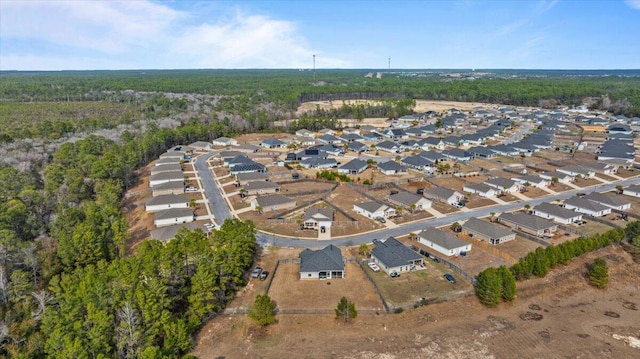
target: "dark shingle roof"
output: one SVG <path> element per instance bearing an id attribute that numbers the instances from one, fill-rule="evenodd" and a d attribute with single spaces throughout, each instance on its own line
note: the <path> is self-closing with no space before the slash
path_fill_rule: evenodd
<path id="1" fill-rule="evenodd" d="M 468 220 L 462 225 L 463 229 L 468 230 L 475 232 L 480 233 L 491 238 L 497 239 L 513 235 L 513 232 L 501 226 L 481 220 L 473 217 Z"/>
<path id="2" fill-rule="evenodd" d="M 305 249 L 300 254 L 300 272 L 338 271 L 345 270 L 345 264 L 340 249 L 332 244 L 320 250 L 315 250 Z"/>
<path id="3" fill-rule="evenodd" d="M 458 238 L 454 236 L 444 232 L 436 228 L 430 227 L 420 232 L 418 236 L 436 244 L 448 250 L 450 250 L 462 247 L 468 245 L 469 243 Z"/>
<path id="4" fill-rule="evenodd" d="M 377 258 L 388 267 L 396 267 L 410 264 L 410 262 L 418 260 L 422 258 L 419 254 L 413 251 L 393 237 L 389 237 L 389 238 L 375 246 L 371 252 L 371 254 Z"/>

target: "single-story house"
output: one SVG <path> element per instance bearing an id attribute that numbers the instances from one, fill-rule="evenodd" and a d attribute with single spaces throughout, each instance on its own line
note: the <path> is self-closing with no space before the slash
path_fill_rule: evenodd
<path id="1" fill-rule="evenodd" d="M 569 183 L 574 181 L 575 177 L 563 172 L 553 171 L 549 172 L 545 172 L 539 173 L 539 177 L 550 181 L 551 183 L 553 180 L 553 178 L 557 178 L 559 183 Z"/>
<path id="2" fill-rule="evenodd" d="M 255 161 L 243 154 L 239 151 L 223 151 L 221 154 L 222 159 L 225 166 L 232 167 L 237 165 L 252 164 L 256 163 Z M 230 155 L 238 154 L 239 153 L 241 154 L 230 157 Z"/>
<path id="3" fill-rule="evenodd" d="M 548 203 L 541 203 L 533 208 L 532 214 L 542 218 L 554 220 L 556 222 L 563 224 L 569 224 L 578 221 L 582 220 L 582 214 L 559 206 L 554 204 Z"/>
<path id="4" fill-rule="evenodd" d="M 335 135 L 337 132 L 334 130 L 326 128 L 324 128 L 318 131 L 321 135 L 327 135 L 325 134 L 331 135 Z"/>
<path id="5" fill-rule="evenodd" d="M 235 150 L 240 152 L 243 153 L 256 153 L 260 151 L 261 148 L 262 147 L 251 144 L 240 144 L 234 148 Z"/>
<path id="6" fill-rule="evenodd" d="M 623 194 L 626 195 L 636 197 L 640 197 L 640 185 L 632 185 L 625 188 L 623 190 Z"/>
<path id="7" fill-rule="evenodd" d="M 591 178 L 595 175 L 594 171 L 580 165 L 567 165 L 569 166 L 565 166 L 557 168 L 556 171 L 559 172 L 567 174 L 573 177 L 577 177 L 579 176 L 585 178 Z"/>
<path id="8" fill-rule="evenodd" d="M 417 270 L 421 269 L 425 269 L 423 261 L 423 257 L 393 237 L 390 237 L 385 240 L 378 243 L 371 251 L 371 259 L 385 272 L 390 275 L 393 273 L 398 273 Z"/>
<path id="9" fill-rule="evenodd" d="M 152 193 L 153 196 L 168 195 L 172 195 L 181 194 L 185 192 L 184 182 L 165 182 L 151 187 Z"/>
<path id="10" fill-rule="evenodd" d="M 296 137 L 297 136 L 309 138 L 315 138 L 315 133 L 306 129 L 300 129 L 295 132 Z"/>
<path id="11" fill-rule="evenodd" d="M 409 138 L 409 136 L 403 129 L 399 128 L 391 128 L 393 129 L 389 129 L 383 133 L 384 136 L 393 139 L 405 139 Z"/>
<path id="12" fill-rule="evenodd" d="M 177 164 L 180 165 L 182 159 L 178 158 L 160 158 L 154 162 L 155 166 L 173 165 Z"/>
<path id="13" fill-rule="evenodd" d="M 496 152 L 492 151 L 486 147 L 480 146 L 475 146 L 477 147 L 472 147 L 467 150 L 474 158 L 493 158 L 497 156 Z"/>
<path id="14" fill-rule="evenodd" d="M 309 157 L 311 158 L 306 158 L 300 161 L 300 165 L 305 168 L 314 168 L 321 169 L 336 168 L 338 165 L 337 159 L 333 158 Z"/>
<path id="15" fill-rule="evenodd" d="M 598 203 L 605 206 L 613 209 L 623 211 L 627 210 L 631 207 L 631 203 L 625 200 L 618 196 L 613 196 L 603 193 L 593 192 L 583 197 L 585 198 Z"/>
<path id="16" fill-rule="evenodd" d="M 249 172 L 247 173 L 238 173 L 236 176 L 236 181 L 238 185 L 243 186 L 249 183 L 250 182 L 264 182 L 269 181 L 269 177 L 266 173 L 262 172 Z"/>
<path id="17" fill-rule="evenodd" d="M 510 193 L 519 192 L 523 186 L 516 182 L 512 180 L 504 178 L 499 177 L 493 178 L 486 181 L 483 183 L 495 189 L 499 193 L 503 192 L 504 193 Z"/>
<path id="18" fill-rule="evenodd" d="M 601 217 L 610 214 L 612 209 L 599 203 L 585 198 L 575 196 L 565 200 L 563 204 L 564 208 L 570 209 L 580 213 L 583 213 L 595 217 Z"/>
<path id="19" fill-rule="evenodd" d="M 418 235 L 418 241 L 428 247 L 437 251 L 438 252 L 447 256 L 456 256 L 463 252 L 469 252 L 472 248 L 472 244 L 462 240 L 455 236 L 444 232 L 434 227 L 428 227 L 420 232 Z"/>
<path id="20" fill-rule="evenodd" d="M 300 275 L 300 279 L 338 279 L 345 278 L 345 263 L 339 248 L 333 245 L 329 245 L 321 250 L 304 249 L 300 254 L 300 266 L 299 271 Z"/>
<path id="21" fill-rule="evenodd" d="M 332 224 L 334 214 L 332 209 L 326 208 L 309 208 L 305 210 L 304 215 L 302 220 L 303 222 L 302 224 L 305 229 L 314 229 L 321 230 L 330 228 Z"/>
<path id="22" fill-rule="evenodd" d="M 544 187 L 548 187 L 551 183 L 551 181 L 547 179 L 544 179 L 538 176 L 530 175 L 522 175 L 524 176 L 514 177 L 510 179 L 518 183 L 523 186 L 527 186 L 527 184 L 533 187 L 537 187 L 539 188 Z"/>
<path id="23" fill-rule="evenodd" d="M 249 182 L 243 187 L 245 195 L 259 195 L 276 193 L 280 192 L 280 186 L 276 182 L 266 181 L 252 181 L 254 182 Z"/>
<path id="24" fill-rule="evenodd" d="M 427 159 L 436 164 L 441 162 L 447 160 L 447 157 L 438 152 L 432 151 L 424 151 L 417 154 L 419 156 Z"/>
<path id="25" fill-rule="evenodd" d="M 463 201 L 465 196 L 461 193 L 447 188 L 439 187 L 434 187 L 436 188 L 429 189 L 424 192 L 424 196 L 432 200 L 436 200 L 453 205 L 453 204 Z"/>
<path id="26" fill-rule="evenodd" d="M 168 209 L 175 208 L 189 208 L 190 202 L 186 195 L 182 194 L 167 194 L 158 196 L 150 198 L 145 204 L 145 212 L 155 212 Z"/>
<path id="27" fill-rule="evenodd" d="M 345 174 L 359 174 L 366 170 L 368 167 L 368 165 L 366 161 L 359 159 L 354 159 L 344 164 L 338 168 L 338 173 Z"/>
<path id="28" fill-rule="evenodd" d="M 251 202 L 251 208 L 256 211 L 259 207 L 263 212 L 276 211 L 280 211 L 292 208 L 296 206 L 296 202 L 292 199 L 280 194 L 272 194 L 274 195 L 261 196 L 254 198 Z"/>
<path id="29" fill-rule="evenodd" d="M 370 148 L 370 147 L 360 142 L 356 141 L 352 142 L 350 142 L 347 147 L 348 150 L 358 153 L 369 152 Z"/>
<path id="30" fill-rule="evenodd" d="M 339 144 L 343 142 L 343 140 L 339 138 L 332 135 L 323 135 L 319 137 L 318 136 L 318 141 L 322 143 L 329 144 Z"/>
<path id="31" fill-rule="evenodd" d="M 482 197 L 495 197 L 497 194 L 497 190 L 483 183 L 470 183 L 472 184 L 467 184 L 463 186 L 463 191 L 473 194 L 477 194 Z"/>
<path id="32" fill-rule="evenodd" d="M 549 220 L 525 213 L 503 213 L 498 216 L 499 222 L 510 227 L 515 230 L 519 230 L 526 233 L 540 237 L 551 237 L 557 231 L 558 227 L 556 224 Z"/>
<path id="33" fill-rule="evenodd" d="M 177 161 L 183 160 L 187 157 L 184 156 L 189 156 L 183 151 L 168 151 L 164 153 L 163 153 L 158 157 L 161 159 L 170 159 L 179 160 Z"/>
<path id="34" fill-rule="evenodd" d="M 193 209 L 187 208 L 175 208 L 159 211 L 154 213 L 154 223 L 156 227 L 160 227 L 172 225 L 181 223 L 185 223 L 194 221 L 194 216 Z"/>
<path id="35" fill-rule="evenodd" d="M 360 135 L 352 133 L 343 133 L 339 138 L 344 142 L 349 143 L 363 140 L 363 136 L 362 138 Z"/>
<path id="36" fill-rule="evenodd" d="M 346 127 L 348 128 L 344 128 L 342 131 L 343 134 L 353 134 L 360 135 L 361 132 L 360 129 L 351 127 Z"/>
<path id="37" fill-rule="evenodd" d="M 515 239 L 516 234 L 501 226 L 473 217 L 472 217 L 462 225 L 462 229 L 468 236 L 495 245 L 507 242 Z"/>
<path id="38" fill-rule="evenodd" d="M 388 206 L 375 201 L 369 201 L 367 202 L 362 202 L 354 204 L 354 211 L 358 214 L 360 214 L 369 218 L 376 218 L 380 217 L 385 218 L 395 215 L 396 213 L 395 209 Z"/>
<path id="39" fill-rule="evenodd" d="M 161 227 L 153 230 L 150 233 L 151 238 L 165 243 L 175 238 L 178 232 L 183 228 L 185 228 L 190 231 L 198 230 L 203 230 L 202 224 L 194 222 L 187 223 L 183 223 Z"/>
<path id="40" fill-rule="evenodd" d="M 386 175 L 391 175 L 406 174 L 407 172 L 407 167 L 394 161 L 388 161 L 384 162 L 378 163 L 377 167 L 380 172 Z"/>
<path id="41" fill-rule="evenodd" d="M 247 163 L 234 165 L 230 167 L 230 174 L 238 176 L 236 175 L 243 173 L 248 173 L 261 172 L 263 173 L 267 171 L 266 166 L 263 165 L 259 163 L 253 162 L 251 163 Z"/>
<path id="42" fill-rule="evenodd" d="M 266 148 L 282 148 L 286 147 L 286 143 L 278 139 L 272 137 L 264 140 L 260 143 L 260 146 Z"/>
<path id="43" fill-rule="evenodd" d="M 182 166 L 180 163 L 171 163 L 173 164 L 169 164 L 158 166 L 151 167 L 150 174 L 153 175 L 160 173 L 166 172 L 183 171 Z"/>
<path id="44" fill-rule="evenodd" d="M 387 141 L 383 141 L 378 143 L 377 142 L 375 149 L 383 151 L 393 153 L 400 153 L 400 148 L 395 142 Z"/>
<path id="45" fill-rule="evenodd" d="M 212 148 L 212 143 L 204 141 L 197 141 L 190 144 L 189 147 L 191 147 L 198 151 L 210 151 Z"/>
<path id="46" fill-rule="evenodd" d="M 150 186 L 153 187 L 163 183 L 171 182 L 175 182 L 184 183 L 185 179 L 184 173 L 180 170 L 176 171 L 164 172 L 153 175 L 150 176 L 149 183 Z"/>
<path id="47" fill-rule="evenodd" d="M 213 146 L 234 146 L 238 145 L 238 144 L 237 140 L 231 138 L 225 137 L 220 137 L 213 140 L 212 143 Z"/>
<path id="48" fill-rule="evenodd" d="M 611 174 L 616 174 L 617 172 L 617 166 L 611 164 L 599 162 L 586 162 L 588 163 L 583 163 L 582 166 L 597 173 L 606 174 L 606 175 Z"/>
<path id="49" fill-rule="evenodd" d="M 441 138 L 433 137 L 429 137 L 422 139 L 418 142 L 421 146 L 422 149 L 426 151 L 430 150 L 434 148 L 440 150 L 444 150 L 446 146 L 444 142 Z"/>
<path id="50" fill-rule="evenodd" d="M 401 160 L 403 164 L 407 165 L 407 166 L 420 171 L 424 171 L 430 168 L 434 167 L 434 162 L 424 157 L 417 155 L 411 155 L 407 156 Z"/>
<path id="51" fill-rule="evenodd" d="M 407 210 L 421 210 L 432 207 L 432 202 L 428 199 L 420 195 L 404 191 L 398 192 L 400 193 L 393 194 L 388 197 L 389 202 L 403 207 Z"/>
<path id="52" fill-rule="evenodd" d="M 466 162 L 472 159 L 473 156 L 468 152 L 461 149 L 455 148 L 453 149 L 449 149 L 442 152 L 443 155 L 453 160 L 462 162 Z"/>

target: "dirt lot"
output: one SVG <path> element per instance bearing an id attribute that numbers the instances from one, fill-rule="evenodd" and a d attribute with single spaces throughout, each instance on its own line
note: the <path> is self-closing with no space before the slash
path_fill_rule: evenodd
<path id="1" fill-rule="evenodd" d="M 527 197 L 532 198 L 536 198 L 548 195 L 550 193 L 540 188 L 530 186 L 526 188 L 526 192 L 521 193 Z"/>
<path id="2" fill-rule="evenodd" d="M 494 309 L 484 308 L 473 296 L 404 311 L 400 314 L 362 314 L 349 324 L 336 320 L 333 315 L 277 315 L 278 323 L 263 330 L 257 329 L 246 316 L 219 316 L 207 323 L 198 336 L 193 354 L 203 358 L 227 357 L 270 358 L 296 357 L 307 358 L 386 358 L 390 359 L 416 357 L 467 358 L 630 358 L 638 356 L 637 337 L 640 330 L 640 285 L 637 279 L 640 274 L 640 264 L 633 263 L 628 255 L 617 247 L 610 247 L 574 260 L 571 265 L 553 270 L 547 277 L 518 283 L 518 299 Z M 608 289 L 600 290 L 589 286 L 584 277 L 586 270 L 585 264 L 597 257 L 605 257 L 610 267 L 610 283 Z"/>
<path id="3" fill-rule="evenodd" d="M 576 179 L 573 184 L 582 188 L 598 185 L 604 183 L 594 178 L 576 178 Z"/>
<path id="4" fill-rule="evenodd" d="M 384 308 L 371 283 L 357 264 L 352 262 L 347 262 L 345 268 L 345 278 L 341 279 L 315 280 L 299 280 L 299 264 L 280 264 L 277 271 L 268 294 L 278 305 L 282 309 L 318 309 L 333 310 L 342 296 L 346 296 L 358 304 L 358 308 L 362 309 L 377 310 L 384 313 Z"/>
<path id="5" fill-rule="evenodd" d="M 520 259 L 530 252 L 534 252 L 536 248 L 543 246 L 535 242 L 524 238 L 517 236 L 514 240 L 503 243 L 496 246 L 497 249 L 503 252 L 516 259 Z"/>
<path id="6" fill-rule="evenodd" d="M 470 161 L 469 160 L 469 164 L 480 168 L 484 170 L 499 169 L 503 167 L 502 164 L 497 163 L 491 160 L 487 159 L 486 159 L 477 158 Z"/>

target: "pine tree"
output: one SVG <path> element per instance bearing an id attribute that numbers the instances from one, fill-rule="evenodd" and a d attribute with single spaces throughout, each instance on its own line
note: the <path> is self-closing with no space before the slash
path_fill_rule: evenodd
<path id="1" fill-rule="evenodd" d="M 502 294 L 501 279 L 497 272 L 496 268 L 490 267 L 479 273 L 477 280 L 476 290 L 476 294 L 480 301 L 480 302 L 489 307 L 494 307 L 499 304 Z"/>
<path id="2" fill-rule="evenodd" d="M 250 309 L 248 315 L 254 321 L 261 326 L 265 326 L 276 322 L 276 319 L 274 313 L 276 306 L 275 302 L 271 300 L 270 296 L 266 295 L 258 295 L 255 300 L 254 305 Z"/>
<path id="3" fill-rule="evenodd" d="M 608 268 L 607 264 L 605 260 L 601 258 L 597 258 L 589 267 L 589 280 L 591 284 L 599 288 L 605 288 L 608 284 L 609 277 L 608 272 Z"/>
<path id="4" fill-rule="evenodd" d="M 349 320 L 357 317 L 357 311 L 354 303 L 343 296 L 337 306 L 335 310 L 336 318 L 343 318 L 345 322 L 348 322 Z"/>
<path id="5" fill-rule="evenodd" d="M 503 300 L 508 301 L 513 301 L 516 297 L 516 282 L 515 278 L 513 274 L 509 269 L 504 266 L 500 266 L 498 269 L 498 274 L 500 275 L 502 287 L 502 291 L 501 296 Z"/>

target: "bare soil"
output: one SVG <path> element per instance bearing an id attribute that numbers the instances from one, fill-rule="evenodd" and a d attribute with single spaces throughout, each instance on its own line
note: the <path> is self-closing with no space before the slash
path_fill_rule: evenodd
<path id="1" fill-rule="evenodd" d="M 288 357 L 311 358 L 386 358 L 390 359 L 415 357 L 472 358 L 630 358 L 639 356 L 640 349 L 632 346 L 637 340 L 640 329 L 640 284 L 637 279 L 640 274 L 640 264 L 633 263 L 629 255 L 617 247 L 610 247 L 574 260 L 569 266 L 553 270 L 544 278 L 518 282 L 518 297 L 513 303 L 504 303 L 492 309 L 483 306 L 472 296 L 407 310 L 399 314 L 361 314 L 349 324 L 335 319 L 333 314 L 309 315 L 277 315 L 278 323 L 260 330 L 244 315 L 221 315 L 208 322 L 198 335 L 193 353 L 202 358 L 283 358 Z M 606 258 L 610 269 L 610 282 L 607 289 L 600 290 L 588 285 L 585 278 L 586 264 L 599 256 Z"/>

